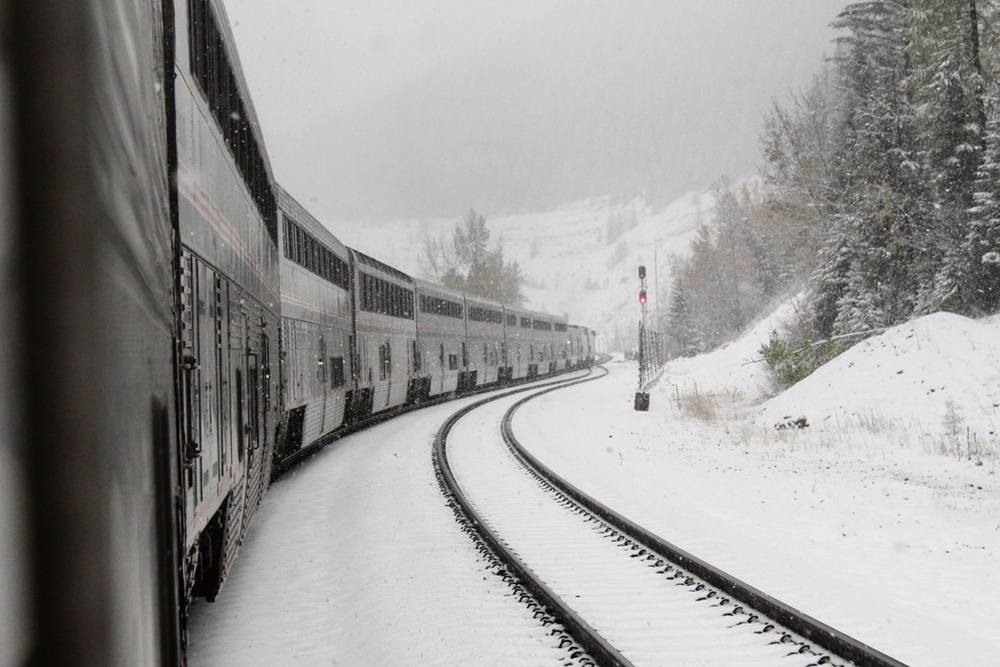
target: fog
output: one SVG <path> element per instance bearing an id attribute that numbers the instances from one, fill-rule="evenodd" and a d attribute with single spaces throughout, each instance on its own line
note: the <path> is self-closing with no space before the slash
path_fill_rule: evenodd
<path id="1" fill-rule="evenodd" d="M 831 50 L 829 24 L 847 0 L 660 0 L 617 2 L 590 0 L 443 1 L 330 0 L 225 0 L 277 180 L 325 221 L 461 215 L 472 206 L 485 215 L 542 209 L 591 196 L 610 195 L 627 200 L 639 194 L 656 203 L 705 186 L 723 175 L 738 177 L 751 172 L 759 160 L 758 137 L 769 101 L 809 82 Z"/>

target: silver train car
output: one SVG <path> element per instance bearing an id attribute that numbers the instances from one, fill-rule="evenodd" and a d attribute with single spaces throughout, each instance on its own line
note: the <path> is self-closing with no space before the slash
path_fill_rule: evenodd
<path id="1" fill-rule="evenodd" d="M 463 344 L 466 371 L 464 382 L 460 381 L 460 389 L 465 390 L 496 384 L 500 376 L 502 354 L 505 337 L 505 322 L 502 303 L 466 293 L 466 340 Z"/>
<path id="2" fill-rule="evenodd" d="M 214 599 L 225 579 L 271 476 L 275 428 L 282 416 L 278 385 L 280 278 L 277 240 L 277 210 L 270 167 L 222 3 L 215 0 L 176 0 L 174 18 L 177 39 L 175 59 L 176 183 L 180 270 L 178 366 L 178 431 L 184 504 L 184 566 L 187 595 Z"/>
<path id="3" fill-rule="evenodd" d="M 465 296 L 460 292 L 421 280 L 415 279 L 418 306 L 416 315 L 417 329 L 417 352 L 415 358 L 416 385 L 414 389 L 414 398 L 418 400 L 455 392 L 459 387 L 460 380 L 465 376 L 467 366 L 460 363 L 467 356 Z"/>
<path id="4" fill-rule="evenodd" d="M 348 420 L 356 421 L 386 410 L 404 405 L 408 399 L 411 374 L 416 354 L 415 290 L 413 280 L 406 274 L 378 260 L 356 250 L 350 249 L 352 282 L 354 343 L 351 370 L 355 385 L 348 393 Z"/>
<path id="5" fill-rule="evenodd" d="M 281 294 L 281 381 L 284 409 L 277 454 L 278 459 L 284 459 L 299 451 L 304 444 L 314 443 L 328 436 L 345 423 L 348 390 L 352 388 L 350 368 L 353 351 L 354 328 L 351 286 L 350 254 L 347 248 L 281 187 L 276 186 L 279 212 L 279 229 L 282 251 L 280 262 Z"/>

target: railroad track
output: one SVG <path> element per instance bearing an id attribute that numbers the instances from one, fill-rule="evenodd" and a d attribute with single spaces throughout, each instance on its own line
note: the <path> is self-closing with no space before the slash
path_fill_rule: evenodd
<path id="1" fill-rule="evenodd" d="M 604 376 L 557 382 L 511 404 L 511 395 L 539 388 L 523 388 L 481 400 L 453 414 L 436 435 L 434 463 L 442 489 L 467 533 L 471 535 L 499 575 L 505 578 L 542 623 L 551 624 L 553 633 L 562 635 L 567 657 L 578 664 L 618 665 L 647 664 L 774 664 L 789 665 L 844 664 L 898 666 L 903 664 L 775 599 L 650 533 L 581 492 L 536 460 L 516 439 L 510 422 L 522 404 L 545 393 Z M 462 419 L 477 410 L 477 419 Z M 458 443 L 449 450 L 449 435 Z"/>

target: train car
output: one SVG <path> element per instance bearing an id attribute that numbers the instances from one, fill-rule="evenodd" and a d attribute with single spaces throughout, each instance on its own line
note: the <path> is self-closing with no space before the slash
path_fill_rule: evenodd
<path id="1" fill-rule="evenodd" d="M 586 336 L 585 328 L 578 325 L 567 325 L 567 330 L 563 340 L 565 357 L 568 361 L 567 368 L 575 368 L 584 365 L 584 355 Z"/>
<path id="2" fill-rule="evenodd" d="M 176 0 L 173 4 L 176 38 L 174 107 L 176 122 L 176 186 L 180 276 L 178 354 L 178 432 L 184 505 L 184 569 L 188 597 L 203 596 L 212 601 L 219 591 L 270 478 L 276 428 L 281 418 L 277 368 L 280 306 L 277 210 L 270 167 L 222 0 Z"/>
<path id="3" fill-rule="evenodd" d="M 459 384 L 461 390 L 472 389 L 496 383 L 499 379 L 504 341 L 504 312 L 502 303 L 473 295 L 465 294 L 466 314 L 466 345 L 463 356 L 466 368 L 463 379 Z"/>
<path id="4" fill-rule="evenodd" d="M 595 363 L 596 359 L 596 332 L 588 327 L 584 327 L 584 346 L 583 359 L 584 365 L 589 367 Z"/>
<path id="5" fill-rule="evenodd" d="M 550 363 L 553 372 L 558 372 L 563 370 L 567 370 L 574 367 L 572 341 L 569 335 L 569 326 L 565 317 L 553 317 L 553 325 L 552 346 L 553 357 Z"/>
<path id="6" fill-rule="evenodd" d="M 352 325 L 350 282 L 350 256 L 346 247 L 339 241 L 280 186 L 276 186 L 279 213 L 281 308 L 281 354 L 280 377 L 284 409 L 277 452 L 279 461 L 329 435 L 344 423 L 351 353 Z"/>
<path id="7" fill-rule="evenodd" d="M 529 379 L 552 372 L 549 365 L 552 346 L 552 317 L 521 308 L 506 306 L 504 312 L 505 323 L 504 332 L 504 346 L 501 353 L 507 359 L 505 376 L 512 381 Z"/>
<path id="8" fill-rule="evenodd" d="M 462 363 L 467 347 L 465 313 L 465 297 L 462 293 L 421 280 L 414 279 L 417 297 L 416 325 L 417 337 L 417 350 L 414 360 L 415 385 L 412 391 L 412 398 L 433 397 L 457 391 L 459 380 L 466 368 Z"/>
<path id="9" fill-rule="evenodd" d="M 351 373 L 354 385 L 348 392 L 348 420 L 357 420 L 405 404 L 410 394 L 409 384 L 417 348 L 414 281 L 408 275 L 382 262 L 356 250 L 349 249 L 351 259 L 354 339 Z"/>
<path id="10" fill-rule="evenodd" d="M 167 48 L 170 21 L 158 3 L 127 0 L 35 0 L 0 4 L 0 90 L 0 330 L 4 331 L 0 358 L 3 483 L 0 487 L 0 665 L 173 665 L 183 661 L 177 611 L 179 591 L 175 555 L 174 489 L 177 482 L 174 433 L 174 230 L 170 213 L 171 65 Z"/>
<path id="11" fill-rule="evenodd" d="M 531 314 L 533 336 L 530 355 L 532 370 L 528 377 L 550 375 L 556 371 L 556 362 L 557 356 L 554 338 L 554 328 L 558 318 L 542 313 L 535 312 Z"/>

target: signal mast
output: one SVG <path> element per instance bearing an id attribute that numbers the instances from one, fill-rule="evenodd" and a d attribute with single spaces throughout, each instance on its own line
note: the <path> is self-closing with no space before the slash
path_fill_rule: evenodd
<path id="1" fill-rule="evenodd" d="M 634 401 L 634 410 L 639 411 L 648 411 L 649 401 L 649 392 L 642 392 L 647 372 L 647 358 L 648 350 L 646 350 L 646 306 L 647 302 L 646 285 L 646 268 L 643 264 L 637 268 L 640 281 L 639 301 L 641 312 L 641 318 L 639 326 L 639 347 L 638 351 L 639 371 L 639 384 Z"/>

